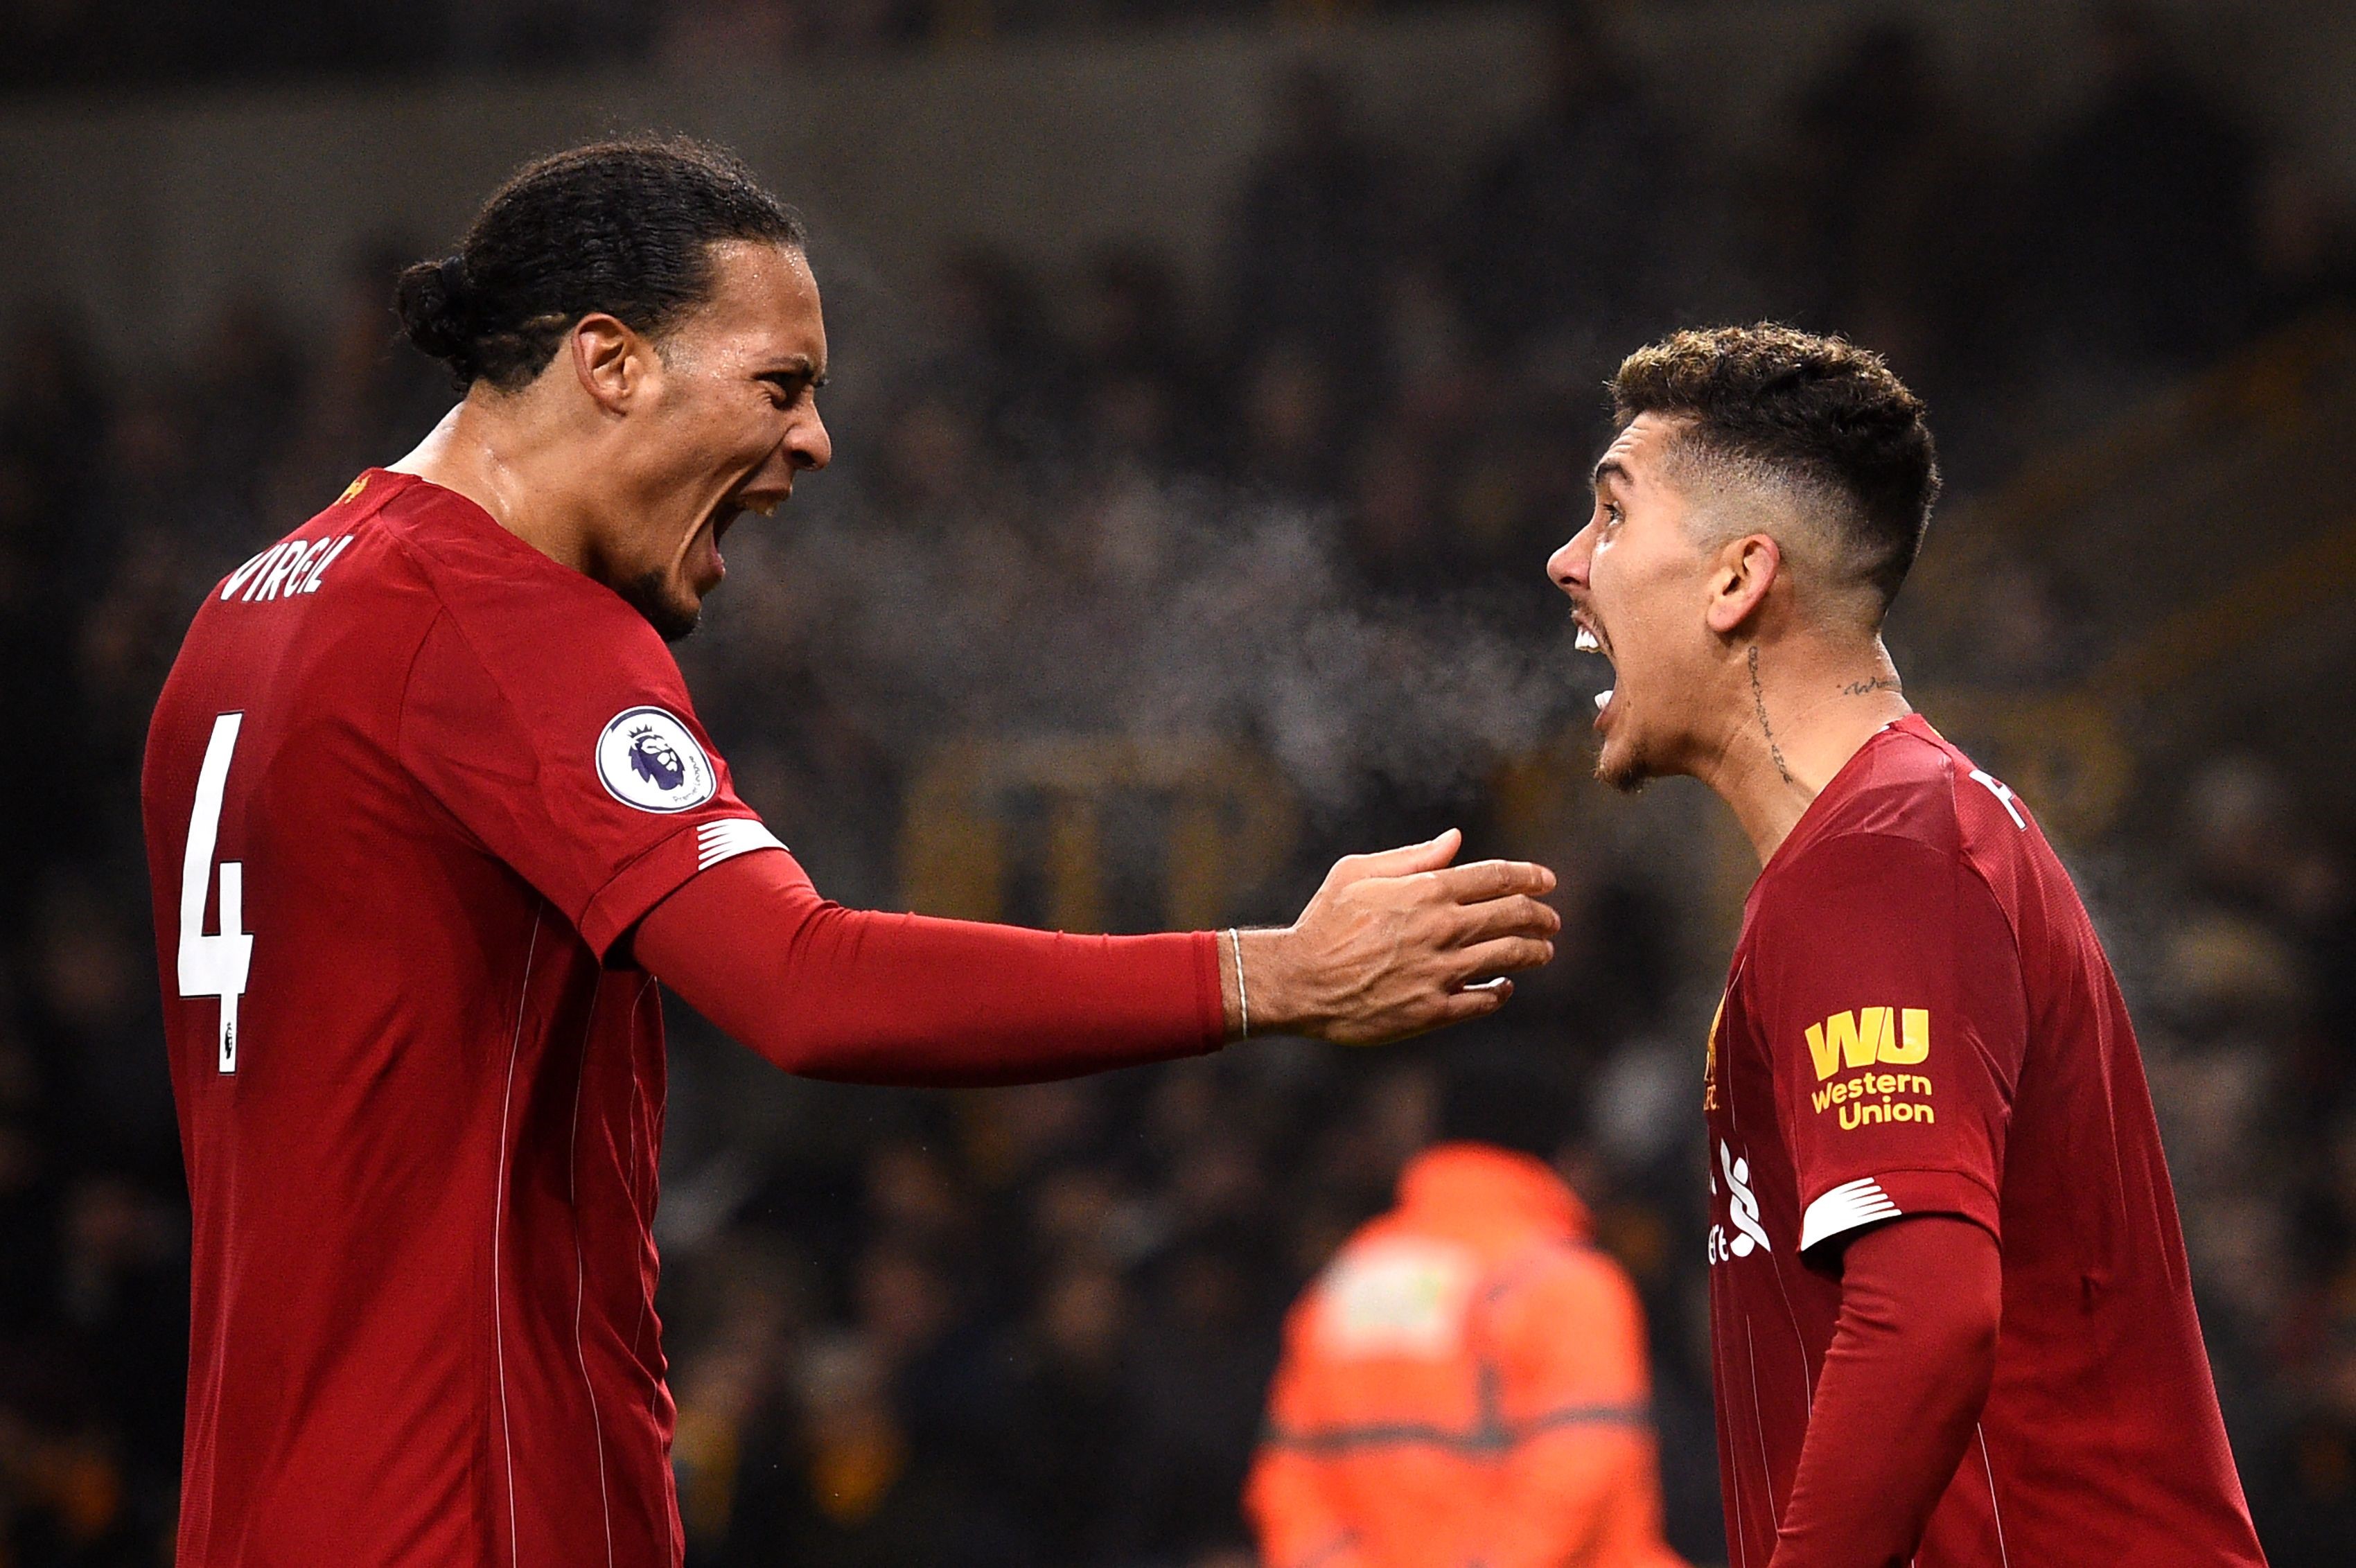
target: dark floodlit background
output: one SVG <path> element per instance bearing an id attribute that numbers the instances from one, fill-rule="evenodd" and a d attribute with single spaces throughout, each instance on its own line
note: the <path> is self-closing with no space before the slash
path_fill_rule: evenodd
<path id="1" fill-rule="evenodd" d="M 1485 1035 L 1574 1072 L 1585 1110 L 1565 1135 L 1609 1246 L 1640 1279 L 1653 1318 L 1673 1539 L 1699 1561 L 1720 1553 L 1703 1323 L 1700 1048 L 1751 864 L 1717 805 L 1682 784 L 1623 802 L 1586 780 L 1596 661 L 1574 656 L 1542 560 L 1581 521 L 1609 367 L 1672 325 L 1776 316 L 1870 343 L 1932 400 L 1952 492 L 1891 631 L 1914 699 L 2040 810 L 2083 886 L 2132 995 L 2162 1112 L 2221 1392 L 2263 1534 L 2284 1568 L 2356 1552 L 2356 772 L 2347 662 L 2356 651 L 2356 16 L 2330 0 L 2113 7 L 1980 0 L 1660 0 L 1561 16 L 1526 6 L 1102 0 L 16 1 L 0 11 L 0 1563 L 165 1563 L 179 1438 L 187 1225 L 159 1031 L 135 791 L 145 716 L 195 603 L 220 574 L 412 443 L 451 400 L 435 370 L 392 341 L 391 271 L 447 243 L 508 166 L 602 129 L 683 128 L 728 140 L 809 215 L 834 334 L 836 466 L 731 538 L 732 576 L 683 662 L 745 795 L 841 900 L 1111 931 L 1287 917 L 1333 854 L 1464 825 L 1475 852 L 1534 855 L 1563 872 L 1561 957 Z M 1436 1066 L 1467 1038 L 1355 1055 L 1289 1041 L 1084 1083 L 958 1095 L 846 1091 L 787 1081 L 677 1009 L 661 1237 L 690 1563 L 1207 1568 L 1248 1561 L 1236 1504 L 1282 1306 L 1425 1137 Z"/>

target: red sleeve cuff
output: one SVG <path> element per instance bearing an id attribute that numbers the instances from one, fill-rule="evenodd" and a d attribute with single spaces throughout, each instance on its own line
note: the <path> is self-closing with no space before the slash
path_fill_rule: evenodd
<path id="1" fill-rule="evenodd" d="M 2001 1242 L 1997 1195 L 1980 1177 L 1954 1170 L 1901 1169 L 1858 1178 L 1826 1188 L 1807 1201 L 1803 1215 L 1801 1246 L 1803 1252 L 1861 1227 L 1910 1214 L 1954 1214 L 1976 1222 Z"/>
<path id="2" fill-rule="evenodd" d="M 1215 1050 L 1226 1042 L 1219 932 L 1194 933 L 1199 1020 L 1205 1051 Z"/>

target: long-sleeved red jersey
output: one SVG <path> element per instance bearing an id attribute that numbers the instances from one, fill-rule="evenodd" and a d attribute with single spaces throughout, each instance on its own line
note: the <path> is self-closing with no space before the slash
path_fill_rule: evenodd
<path id="1" fill-rule="evenodd" d="M 198 612 L 156 709 L 142 781 L 169 1051 L 193 1207 L 193 1324 L 178 1562 L 186 1568 L 402 1564 L 659 1568 L 680 1561 L 651 1234 L 665 1084 L 659 986 L 620 939 L 655 906 L 707 874 L 744 882 L 737 908 L 766 910 L 764 888 L 807 891 L 794 873 L 741 878 L 747 856 L 786 862 L 777 841 L 734 794 L 660 638 L 620 597 L 518 540 L 466 499 L 417 478 L 373 470 L 326 512 L 225 579 Z M 1032 1062 L 1038 1074 L 1212 1048 L 1223 1034 L 1215 943 L 1208 935 L 1076 939 L 809 912 L 709 933 L 706 949 L 774 946 L 780 995 L 852 984 L 880 963 L 900 984 L 859 994 L 894 1051 L 860 1054 L 861 1032 L 840 1019 L 815 1069 L 910 1082 L 1022 1076 L 963 1056 L 933 1062 L 902 1015 L 945 1018 L 938 987 L 990 992 L 1046 965 L 1075 984 L 1031 986 L 1043 1029 L 1104 1001 L 1086 1061 Z M 973 1009 L 1020 1034 L 1001 999 Z M 812 983 L 796 965 L 841 969 Z"/>
<path id="2" fill-rule="evenodd" d="M 1714 1221 L 1708 1238 L 1720 1461 L 1731 1568 L 1767 1568 L 1806 1444 L 1823 1518 L 1806 1521 L 1808 1563 L 1847 1562 L 1837 1514 L 1845 1488 L 1826 1483 L 1815 1447 L 1830 1440 L 1847 1451 L 1861 1509 L 1915 1505 L 1877 1479 L 1903 1460 L 1920 1495 L 1920 1540 L 1902 1546 L 1918 1568 L 2071 1563 L 2255 1568 L 2263 1560 L 2226 1440 L 2195 1312 L 2183 1244 L 2136 1040 L 2110 967 L 2070 880 L 2023 803 L 1915 716 L 1875 735 L 1812 803 L 1753 887 L 1704 1072 Z M 1859 1229 L 1918 1215 L 1954 1215 L 1984 1228 L 2001 1244 L 2001 1311 L 1990 1392 L 1955 1453 L 1944 1424 L 1814 1432 L 1810 1424 L 1843 1296 L 1831 1253 Z"/>

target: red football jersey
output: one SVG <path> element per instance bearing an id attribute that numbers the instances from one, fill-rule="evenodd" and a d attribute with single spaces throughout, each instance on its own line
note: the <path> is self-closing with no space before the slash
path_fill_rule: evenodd
<path id="1" fill-rule="evenodd" d="M 2073 886 L 2022 802 L 1912 716 L 1873 737 L 1814 801 L 1751 891 L 1704 1072 L 1714 1221 L 1708 1238 L 1719 1440 L 1730 1568 L 1766 1568 L 1790 1490 L 1839 1304 L 1839 1282 L 1818 1246 L 1858 1227 L 1907 1214 L 1956 1214 L 1986 1227 L 2002 1246 L 2003 1297 L 1994 1382 L 1973 1442 L 1928 1522 L 1917 1568 L 2072 1563 L 2263 1564 L 2223 1428 L 2193 1303 L 2180 1230 L 2136 1043 L 2112 972 Z"/>
<path id="2" fill-rule="evenodd" d="M 649 975 L 605 957 L 621 933 L 703 867 L 777 843 L 734 795 L 660 638 L 621 598 L 511 536 L 468 500 L 415 477 L 371 470 L 326 512 L 222 581 L 198 613 L 152 720 L 143 784 L 170 1059 L 193 1208 L 193 1320 L 178 1562 L 182 1564 L 663 1564 L 680 1561 L 651 1239 L 664 1082 L 659 999 Z"/>

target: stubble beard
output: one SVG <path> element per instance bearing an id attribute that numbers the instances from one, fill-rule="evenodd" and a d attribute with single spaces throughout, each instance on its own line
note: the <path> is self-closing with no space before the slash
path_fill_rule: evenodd
<path id="1" fill-rule="evenodd" d="M 1594 773 L 1596 780 L 1625 795 L 1635 795 L 1656 773 L 1640 750 L 1633 745 L 1615 761 L 1608 745 L 1599 754 Z"/>
<path id="2" fill-rule="evenodd" d="M 1644 785 L 1662 773 L 1655 759 L 1647 752 L 1640 737 L 1629 736 L 1616 752 L 1610 740 L 1604 740 L 1599 748 L 1594 771 L 1595 779 L 1622 795 L 1633 795 L 1641 792 Z"/>
<path id="3" fill-rule="evenodd" d="M 681 603 L 671 588 L 668 573 L 657 569 L 616 585 L 616 592 L 650 624 L 667 644 L 678 644 L 692 635 L 701 624 L 701 603 Z"/>

